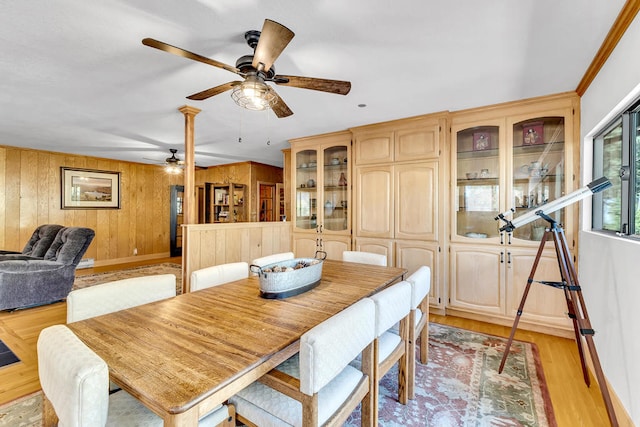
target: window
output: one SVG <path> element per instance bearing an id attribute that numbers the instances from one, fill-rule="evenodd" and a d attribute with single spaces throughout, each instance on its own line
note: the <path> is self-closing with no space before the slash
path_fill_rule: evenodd
<path id="1" fill-rule="evenodd" d="M 594 156 L 593 175 L 595 179 L 605 175 L 611 182 L 613 186 L 593 196 L 593 204 L 592 229 L 632 236 L 640 238 L 640 101 L 617 118 L 607 127 L 594 138 Z"/>

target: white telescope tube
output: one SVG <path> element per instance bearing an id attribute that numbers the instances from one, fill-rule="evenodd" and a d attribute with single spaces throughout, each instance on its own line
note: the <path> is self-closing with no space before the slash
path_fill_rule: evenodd
<path id="1" fill-rule="evenodd" d="M 563 196 L 540 207 L 534 211 L 530 211 L 510 221 L 499 216 L 495 219 L 501 219 L 507 223 L 499 231 L 504 231 L 511 232 L 515 229 L 534 221 L 544 215 L 548 215 L 556 211 L 590 196 L 612 186 L 611 182 L 605 177 L 601 177 L 587 185 L 567 195 Z M 508 211 L 501 215 L 507 214 Z"/>

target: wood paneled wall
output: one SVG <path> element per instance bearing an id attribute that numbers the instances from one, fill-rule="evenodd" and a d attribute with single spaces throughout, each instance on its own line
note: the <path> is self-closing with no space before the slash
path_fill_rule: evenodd
<path id="1" fill-rule="evenodd" d="M 291 232 L 291 222 L 248 222 L 243 223 L 211 224 L 200 224 L 186 225 L 184 233 L 185 238 L 184 245 L 186 255 L 183 259 L 183 291 L 188 292 L 190 288 L 190 276 L 193 271 L 215 265 L 243 261 L 250 264 L 253 259 L 273 254 L 292 251 Z"/>
<path id="2" fill-rule="evenodd" d="M 46 223 L 55 223 L 67 226 L 82 226 L 96 230 L 96 235 L 84 258 L 94 258 L 97 265 L 103 265 L 143 258 L 163 257 L 169 254 L 170 185 L 182 184 L 182 175 L 169 175 L 159 166 L 4 146 L 0 146 L 0 248 L 8 250 L 21 250 L 37 226 Z M 121 209 L 95 209 L 61 210 L 61 166 L 121 172 Z M 139 255 L 133 258 L 134 247 Z"/>

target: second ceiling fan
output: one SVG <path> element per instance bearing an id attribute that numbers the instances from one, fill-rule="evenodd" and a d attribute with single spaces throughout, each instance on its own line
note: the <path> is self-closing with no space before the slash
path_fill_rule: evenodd
<path id="1" fill-rule="evenodd" d="M 243 81 L 231 81 L 186 97 L 193 100 L 203 100 L 233 89 L 232 97 L 236 103 L 247 109 L 260 110 L 271 108 L 279 119 L 294 114 L 272 87 L 265 82 L 272 82 L 278 85 L 302 88 L 344 95 L 348 94 L 351 88 L 351 82 L 344 81 L 276 74 L 273 64 L 294 36 L 293 32 L 286 27 L 274 21 L 266 19 L 263 26 L 262 31 L 249 31 L 245 33 L 245 38 L 250 47 L 254 49 L 253 55 L 246 55 L 239 58 L 236 62 L 235 67 L 168 44 L 151 38 L 142 39 L 143 44 L 163 51 L 230 71 L 244 78 Z"/>

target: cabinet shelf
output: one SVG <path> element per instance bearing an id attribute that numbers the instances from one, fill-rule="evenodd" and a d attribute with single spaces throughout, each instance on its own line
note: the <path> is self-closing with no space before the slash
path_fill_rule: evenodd
<path id="1" fill-rule="evenodd" d="M 457 182 L 459 186 L 474 185 L 498 185 L 499 181 L 499 178 L 495 177 L 491 178 L 481 178 L 469 179 L 461 178 L 463 179 L 458 179 Z"/>

